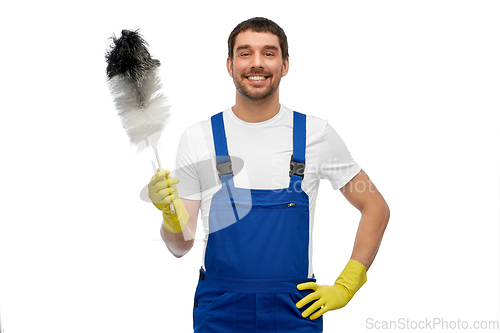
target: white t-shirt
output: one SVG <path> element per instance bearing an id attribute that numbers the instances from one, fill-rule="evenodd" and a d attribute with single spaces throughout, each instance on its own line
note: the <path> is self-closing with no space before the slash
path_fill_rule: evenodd
<path id="1" fill-rule="evenodd" d="M 235 170 L 234 183 L 236 187 L 252 189 L 280 189 L 289 187 L 290 160 L 293 150 L 293 111 L 281 105 L 280 111 L 272 118 L 264 122 L 254 123 L 246 122 L 236 117 L 231 108 L 225 110 L 223 114 L 228 150 Z M 178 148 L 174 176 L 181 179 L 177 186 L 180 197 L 193 200 L 201 200 L 200 210 L 205 238 L 205 249 L 208 236 L 208 218 L 212 195 L 222 187 L 216 167 L 214 146 L 210 118 L 187 128 L 181 136 Z M 359 165 L 354 161 L 342 140 L 327 121 L 307 114 L 306 123 L 306 140 L 305 173 L 301 189 L 308 194 L 310 203 L 310 248 L 312 248 L 312 232 L 315 206 L 320 179 L 328 179 L 335 191 L 344 186 L 361 170 Z M 309 267 L 310 275 L 312 277 L 312 266 Z"/>

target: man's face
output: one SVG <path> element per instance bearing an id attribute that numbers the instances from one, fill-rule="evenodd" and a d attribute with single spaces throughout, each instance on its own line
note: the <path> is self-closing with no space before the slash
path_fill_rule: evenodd
<path id="1" fill-rule="evenodd" d="M 278 89 L 281 78 L 287 74 L 288 70 L 288 58 L 284 62 L 282 58 L 282 52 L 279 43 L 279 37 L 269 32 L 255 32 L 249 29 L 237 35 L 235 42 L 233 61 L 228 58 L 227 63 L 227 69 L 235 84 L 237 90 L 240 94 L 249 99 L 257 102 L 265 100 L 274 94 Z"/>

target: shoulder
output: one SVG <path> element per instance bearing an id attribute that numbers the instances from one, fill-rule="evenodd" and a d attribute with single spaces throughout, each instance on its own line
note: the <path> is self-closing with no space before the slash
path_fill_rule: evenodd
<path id="1" fill-rule="evenodd" d="M 308 114 L 306 120 L 306 129 L 310 132 L 314 132 L 318 131 L 323 132 L 328 126 L 328 120 L 327 120 L 311 115 Z"/>
<path id="2" fill-rule="evenodd" d="M 208 158 L 213 145 L 212 138 L 212 131 L 210 118 L 200 121 L 198 121 L 185 128 L 179 140 L 178 154 L 190 155 L 191 160 L 202 160 Z"/>
<path id="3" fill-rule="evenodd" d="M 285 118 L 286 118 L 291 122 L 293 122 L 293 112 L 297 112 L 305 115 L 306 117 L 306 130 L 308 131 L 308 135 L 313 132 L 318 131 L 322 131 L 326 128 L 328 124 L 328 120 L 323 119 L 302 111 L 300 110 L 293 110 L 283 106 L 283 109 L 285 114 Z"/>
<path id="4" fill-rule="evenodd" d="M 301 112 L 306 115 L 307 145 L 336 145 L 338 144 L 343 145 L 343 141 L 327 119 L 324 119 L 307 113 Z"/>
<path id="5" fill-rule="evenodd" d="M 185 128 L 183 135 L 182 134 L 183 138 L 189 141 L 202 139 L 207 135 L 205 134 L 211 131 L 211 118 L 200 121 L 199 121 Z"/>
<path id="6" fill-rule="evenodd" d="M 332 128 L 331 127 L 328 122 L 328 120 L 315 116 L 305 112 L 296 111 L 303 114 L 306 116 L 306 134 L 308 145 L 313 143 L 317 143 L 321 141 L 324 136 L 326 131 L 327 131 L 328 127 Z M 293 111 L 290 111 L 290 119 L 293 119 Z"/>

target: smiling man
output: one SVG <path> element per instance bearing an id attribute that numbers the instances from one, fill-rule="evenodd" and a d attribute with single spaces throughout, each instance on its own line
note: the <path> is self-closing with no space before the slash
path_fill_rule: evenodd
<path id="1" fill-rule="evenodd" d="M 279 103 L 279 95 L 278 91 L 281 78 L 287 74 L 288 70 L 288 57 L 287 53 L 283 54 L 280 49 L 278 36 L 270 32 L 257 32 L 249 29 L 237 34 L 233 33 L 230 37 L 230 41 L 236 43 L 234 52 L 230 52 L 227 62 L 228 71 L 233 79 L 238 93 L 236 99 L 236 104 L 233 108 L 233 112 L 237 112 L 241 109 L 243 113 L 247 108 L 238 108 L 241 103 L 249 104 L 248 103 L 260 105 L 265 104 L 273 105 L 275 108 Z M 262 113 L 263 110 L 259 108 L 256 113 Z"/>
<path id="2" fill-rule="evenodd" d="M 170 177 L 168 171 L 162 171 L 153 176 L 149 185 L 149 197 L 163 213 L 162 238 L 174 256 L 181 257 L 192 248 L 199 210 L 203 221 L 204 247 L 198 284 L 193 302 L 193 326 L 195 332 L 323 332 L 323 313 L 344 307 L 366 281 L 366 272 L 374 260 L 389 218 L 389 209 L 384 199 L 365 173 L 353 159 L 344 143 L 326 120 L 290 110 L 279 102 L 279 83 L 289 70 L 288 45 L 285 33 L 276 23 L 264 18 L 253 18 L 239 24 L 228 37 L 227 69 L 236 86 L 236 101 L 234 106 L 186 129 L 180 140 L 177 156 L 177 177 Z M 318 285 L 313 273 L 312 250 L 314 211 L 320 179 L 327 179 L 334 190 L 340 190 L 349 202 L 362 213 L 351 257 L 333 285 Z M 231 156 L 241 158 L 245 164 L 244 169 L 235 176 L 232 171 Z M 196 163 L 207 159 L 213 161 L 213 165 Z M 175 214 L 168 207 L 170 202 L 174 202 Z M 214 178 L 218 180 L 218 187 L 210 186 Z M 319 223 L 333 223 L 323 218 Z"/>

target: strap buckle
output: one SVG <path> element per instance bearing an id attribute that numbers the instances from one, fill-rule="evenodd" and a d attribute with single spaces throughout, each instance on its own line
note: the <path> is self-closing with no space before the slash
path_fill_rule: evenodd
<path id="1" fill-rule="evenodd" d="M 293 160 L 293 155 L 292 153 L 290 164 L 290 169 L 289 176 L 290 178 L 292 174 L 297 175 L 303 178 L 304 178 L 305 163 L 301 163 L 294 161 Z"/>
<path id="2" fill-rule="evenodd" d="M 219 178 L 220 180 L 222 175 L 230 174 L 234 176 L 232 169 L 232 163 L 230 157 L 228 162 L 221 163 L 217 163 L 216 166 L 218 173 Z"/>

